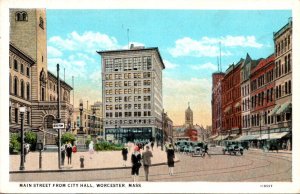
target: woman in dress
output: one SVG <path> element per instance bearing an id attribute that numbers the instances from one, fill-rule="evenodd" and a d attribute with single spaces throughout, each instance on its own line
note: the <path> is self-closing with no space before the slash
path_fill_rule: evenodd
<path id="1" fill-rule="evenodd" d="M 175 156 L 174 147 L 172 144 L 169 144 L 167 151 L 167 160 L 169 171 L 169 175 L 171 175 L 171 177 L 174 173 L 173 168 L 174 170 L 174 160 Z"/>
<path id="2" fill-rule="evenodd" d="M 135 182 L 138 181 L 139 171 L 140 166 L 141 168 L 141 160 L 142 158 L 140 153 L 139 150 L 138 146 L 135 146 L 134 149 L 134 151 L 131 156 L 132 167 L 132 171 L 131 173 L 133 177 L 133 181 Z"/>

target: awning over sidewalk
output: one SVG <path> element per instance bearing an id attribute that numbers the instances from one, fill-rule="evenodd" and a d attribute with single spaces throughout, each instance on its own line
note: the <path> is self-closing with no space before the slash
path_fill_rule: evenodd
<path id="1" fill-rule="evenodd" d="M 264 134 L 260 137 L 262 138 L 258 138 L 261 140 L 270 139 L 280 139 L 285 136 L 288 135 L 289 132 L 279 132 L 281 133 L 276 133 Z"/>
<path id="2" fill-rule="evenodd" d="M 209 139 L 213 140 L 214 139 L 218 137 L 218 134 L 214 135 L 213 135 L 208 138 Z"/>
<path id="3" fill-rule="evenodd" d="M 269 116 L 274 116 L 279 108 L 280 108 L 280 105 L 276 105 L 273 109 L 268 115 Z"/>
<path id="4" fill-rule="evenodd" d="M 227 139 L 229 135 L 222 135 L 218 136 L 218 137 L 214 139 L 215 141 L 226 140 Z"/>
<path id="5" fill-rule="evenodd" d="M 259 138 L 259 135 L 244 135 L 239 137 L 235 140 L 238 141 L 244 141 L 255 140 Z"/>
<path id="6" fill-rule="evenodd" d="M 291 102 L 287 102 L 283 104 L 282 104 L 278 110 L 277 110 L 276 114 L 278 115 L 282 113 L 284 113 L 290 111 L 290 110 L 292 106 Z"/>

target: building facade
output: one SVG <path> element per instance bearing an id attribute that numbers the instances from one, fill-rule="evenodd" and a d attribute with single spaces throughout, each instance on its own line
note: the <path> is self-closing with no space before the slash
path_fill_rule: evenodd
<path id="1" fill-rule="evenodd" d="M 53 128 L 53 123 L 55 123 L 58 116 L 57 111 L 57 104 L 55 101 L 57 98 L 58 83 L 57 78 L 54 74 L 48 71 L 47 56 L 47 36 L 46 9 L 10 9 L 10 44 L 26 55 L 35 62 L 31 67 L 28 79 L 30 94 L 30 99 L 31 105 L 30 109 L 27 109 L 30 119 L 30 129 L 32 130 L 39 131 L 44 133 L 45 143 L 50 143 L 46 141 L 51 137 L 53 138 L 58 133 Z M 73 112 L 73 107 L 70 103 L 70 92 L 73 88 L 65 82 L 60 79 L 60 95 L 61 109 L 60 116 L 61 122 L 65 123 L 66 129 L 70 129 L 72 110 Z M 11 96 L 10 100 L 13 105 L 13 97 Z M 14 63 L 12 55 L 10 63 Z M 20 63 L 20 68 L 22 68 L 22 63 Z M 29 79 L 31 80 L 31 84 L 29 83 Z M 22 76 L 18 79 L 21 80 Z"/>
<path id="2" fill-rule="evenodd" d="M 251 134 L 258 135 L 266 134 L 270 128 L 273 128 L 274 120 L 274 115 L 271 116 L 270 113 L 274 107 L 275 103 L 274 92 L 275 81 L 274 83 L 274 55 L 271 55 L 265 59 L 261 60 L 259 64 L 251 70 L 251 101 Z"/>
<path id="3" fill-rule="evenodd" d="M 249 54 L 247 53 L 245 60 L 245 61 L 241 67 L 241 104 L 242 118 L 241 122 L 242 132 L 243 135 L 247 135 L 251 129 L 252 125 L 251 126 L 251 121 L 250 108 L 251 108 L 250 81 L 251 69 L 255 68 L 261 59 L 257 60 L 252 60 Z"/>
<path id="4" fill-rule="evenodd" d="M 154 48 L 134 47 L 132 44 L 130 49 L 126 50 L 98 51 L 102 58 L 102 87 L 104 130 L 105 138 L 113 138 L 123 142 L 137 140 L 150 139 L 157 136 L 156 134 L 162 133 L 162 113 L 163 109 L 162 92 L 162 71 L 165 67 L 160 54 L 158 48 Z"/>
<path id="5" fill-rule="evenodd" d="M 10 44 L 9 51 L 9 71 L 10 69 L 9 78 L 9 92 L 10 96 L 9 109 L 9 118 L 10 130 L 11 132 L 18 131 L 20 128 L 21 120 L 19 111 L 19 107 L 26 107 L 26 111 L 24 115 L 24 129 L 27 130 L 31 128 L 31 105 L 32 107 L 31 98 L 31 88 L 32 84 L 31 79 L 31 69 L 35 62 L 31 57 L 27 55 L 17 48 L 12 44 Z"/>
<path id="6" fill-rule="evenodd" d="M 228 69 L 226 71 L 224 78 L 223 77 L 221 88 L 222 86 L 222 127 L 221 134 L 226 134 L 231 135 L 233 136 L 241 133 L 241 88 L 240 75 L 241 67 L 245 59 L 241 59 L 236 65 L 234 64 L 230 65 Z"/>
<path id="7" fill-rule="evenodd" d="M 82 119 L 81 117 L 79 108 L 75 108 L 73 114 L 73 121 L 74 121 L 72 129 L 73 129 L 73 133 L 77 134 L 77 133 L 82 125 L 84 134 L 89 135 L 102 135 L 103 129 L 102 107 L 102 102 L 94 102 L 96 103 L 92 104 L 89 108 L 88 103 L 85 109 L 83 106 L 82 113 Z"/>
<path id="8" fill-rule="evenodd" d="M 222 72 L 217 72 L 212 74 L 212 82 L 213 80 L 212 87 L 212 98 L 211 102 L 212 112 L 212 135 L 216 135 L 216 134 L 221 132 L 222 124 L 222 85 L 221 83 L 223 79 L 225 74 Z"/>

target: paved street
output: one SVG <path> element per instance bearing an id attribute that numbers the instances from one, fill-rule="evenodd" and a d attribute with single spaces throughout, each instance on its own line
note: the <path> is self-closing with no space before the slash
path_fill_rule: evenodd
<path id="1" fill-rule="evenodd" d="M 174 176 L 169 176 L 168 171 L 168 167 L 165 165 L 154 166 L 150 168 L 150 181 L 156 182 L 171 181 L 199 181 L 222 182 L 233 182 L 237 181 L 254 182 L 261 181 L 274 182 L 278 181 L 285 182 L 291 181 L 292 171 L 292 166 L 291 162 L 292 158 L 292 154 L 288 152 L 273 152 L 265 153 L 260 150 L 247 150 L 243 156 L 238 155 L 236 156 L 225 155 L 221 154 L 220 147 L 210 149 L 212 156 L 203 158 L 199 157 L 193 157 L 183 154 L 176 154 L 180 161 L 175 164 Z M 95 181 L 99 182 L 108 181 L 132 181 L 130 173 L 130 168 L 125 169 L 105 170 L 77 171 L 69 172 L 55 172 L 33 173 L 14 173 L 10 174 L 10 180 L 13 181 Z M 140 181 L 144 181 L 144 176 L 143 167 L 140 170 Z"/>

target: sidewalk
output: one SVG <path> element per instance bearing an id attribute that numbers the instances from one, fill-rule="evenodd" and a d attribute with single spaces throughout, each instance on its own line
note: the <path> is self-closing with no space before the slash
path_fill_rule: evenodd
<path id="1" fill-rule="evenodd" d="M 19 171 L 20 161 L 20 155 L 10 155 L 10 173 L 25 172 L 39 172 L 62 171 L 68 171 L 89 170 L 112 169 L 127 168 L 131 168 L 131 155 L 134 150 L 129 150 L 126 166 L 127 167 L 123 166 L 123 159 L 121 151 L 108 151 L 94 152 L 91 159 L 88 151 L 84 152 L 72 153 L 72 164 L 70 165 L 67 164 L 67 156 L 65 159 L 65 164 L 60 171 L 58 168 L 58 152 L 42 152 L 42 170 L 39 169 L 39 152 L 29 152 L 26 156 L 25 171 Z M 152 162 L 152 165 L 161 165 L 166 164 L 167 160 L 167 156 L 165 151 L 161 151 L 161 147 L 154 146 Z M 80 168 L 80 156 L 84 156 L 84 168 Z M 177 157 L 174 161 L 179 161 Z M 145 150 L 141 150 L 142 153 Z"/>

